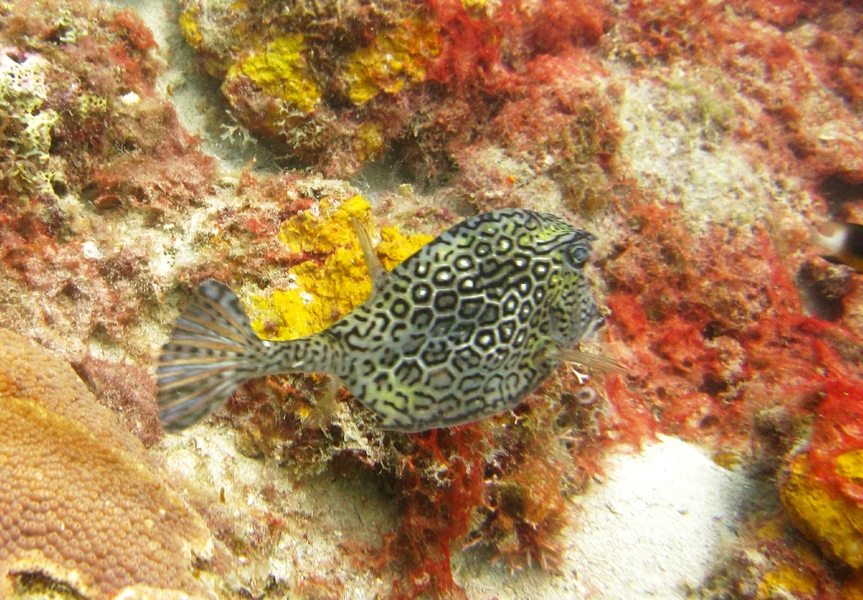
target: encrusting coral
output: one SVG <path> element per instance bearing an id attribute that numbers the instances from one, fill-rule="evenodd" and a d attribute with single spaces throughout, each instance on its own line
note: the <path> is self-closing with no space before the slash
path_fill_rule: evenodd
<path id="1" fill-rule="evenodd" d="M 349 215 L 380 232 L 379 257 L 389 269 L 423 241 L 411 231 L 435 234 L 465 216 L 510 205 L 577 217 L 598 237 L 592 277 L 609 308 L 609 352 L 627 366 L 627 374 L 582 386 L 577 375 L 562 370 L 515 411 L 467 427 L 409 436 L 378 432 L 360 406 L 342 392 L 328 427 L 307 427 L 321 377 L 269 377 L 249 383 L 200 431 L 171 440 L 182 456 L 175 471 L 191 478 L 188 497 L 240 564 L 226 597 L 347 597 L 347 578 L 384 581 L 395 597 L 464 597 L 453 571 L 460 554 L 515 569 L 533 564 L 570 573 L 559 535 L 571 509 L 567 498 L 583 492 L 600 472 L 605 450 L 662 432 L 715 446 L 717 463 L 765 475 L 781 516 L 763 527 L 755 518 L 701 597 L 808 598 L 863 598 L 863 395 L 860 390 L 863 280 L 843 267 L 825 264 L 807 244 L 804 223 L 863 219 L 863 151 L 859 145 L 863 99 L 860 3 L 835 0 L 679 1 L 458 0 L 267 2 L 180 0 L 180 28 L 208 72 L 221 81 L 231 117 L 223 132 L 260 135 L 280 166 L 310 166 L 329 176 L 357 176 L 354 185 L 295 172 L 269 173 L 264 160 L 224 177 L 181 126 L 156 77 L 162 70 L 155 40 L 136 13 L 82 0 L 11 0 L 0 5 L 0 308 L 0 324 L 41 341 L 69 359 L 103 404 L 116 408 L 148 446 L 160 436 L 145 379 L 183 296 L 205 277 L 217 277 L 239 291 L 262 338 L 291 338 L 321 330 L 365 298 L 370 287 Z M 91 404 L 76 378 L 44 378 L 55 367 L 41 363 L 12 384 L 0 377 L 0 419 L 0 448 L 25 453 L 24 432 L 39 430 L 55 456 L 92 434 L 85 457 L 121 456 L 112 494 L 133 464 L 147 481 L 159 481 L 140 445 Z M 278 487 L 269 480 L 238 484 L 232 471 L 214 476 L 235 452 L 261 472 L 296 473 L 358 473 L 385 489 L 392 512 L 378 537 L 359 550 L 349 529 L 334 562 L 351 564 L 351 575 L 324 573 L 304 551 L 292 552 L 296 520 L 315 532 L 336 528 L 326 511 L 289 513 L 294 498 L 310 489 L 307 480 Z M 228 451 L 208 454 L 197 443 L 215 432 Z M 19 587 L 31 585 L 4 554 L 0 566 Z M 184 553 L 176 585 L 191 584 Z M 62 568 L 43 556 L 46 574 L 60 579 Z M 385 190 L 387 174 L 407 191 Z M 84 583 L 62 579 L 85 595 Z"/>
<path id="2" fill-rule="evenodd" d="M 208 597 L 205 588 L 192 574 L 192 557 L 207 558 L 214 548 L 207 526 L 173 491 L 166 487 L 138 441 L 118 426 L 109 410 L 99 405 L 68 364 L 9 330 L 0 330 L 0 482 L 0 596 L 10 596 L 16 577 L 38 573 L 86 598 L 129 597 Z"/>
<path id="3" fill-rule="evenodd" d="M 284 147 L 289 163 L 315 167 L 329 175 L 355 175 L 365 165 L 378 160 L 412 171 L 416 183 L 450 175 L 470 162 L 462 147 L 490 137 L 484 107 L 490 97 L 503 104 L 534 103 L 563 104 L 562 111 L 589 133 L 584 137 L 605 143 L 592 135 L 594 106 L 582 109 L 564 97 L 571 95 L 563 84 L 559 95 L 543 90 L 543 71 L 570 82 L 572 71 L 587 72 L 600 65 L 571 49 L 597 46 L 611 11 L 606 0 L 574 3 L 563 0 L 474 2 L 455 0 L 378 1 L 372 10 L 365 2 L 320 2 L 295 10 L 286 10 L 278 3 L 264 3 L 250 11 L 245 3 L 216 0 L 183 0 L 179 23 L 186 39 L 211 74 L 222 80 L 221 90 L 230 105 L 231 118 L 254 133 Z M 577 148 L 585 141 L 564 131 L 560 142 Z M 579 169 L 587 165 L 574 163 L 554 169 Z M 529 132 L 532 126 L 511 125 L 509 129 Z M 587 96 L 598 96 L 594 86 L 584 86 Z M 532 123 L 545 122 L 540 109 Z M 549 66 L 546 55 L 556 64 Z"/>
<path id="4" fill-rule="evenodd" d="M 797 448 L 789 456 L 779 480 L 780 497 L 793 524 L 822 550 L 824 554 L 859 571 L 863 565 L 863 469 L 860 424 L 863 413 L 863 396 L 860 392 L 859 380 L 846 376 L 825 382 L 819 391 L 820 401 L 816 417 L 812 423 L 808 447 Z"/>
<path id="5" fill-rule="evenodd" d="M 364 301 L 371 293 L 371 285 L 359 245 L 356 241 L 351 219 L 356 218 L 366 227 L 371 220 L 371 204 L 361 196 L 353 196 L 336 205 L 333 199 L 322 199 L 318 215 L 307 211 L 296 215 L 281 225 L 279 238 L 293 250 L 313 255 L 329 254 L 322 265 L 310 260 L 294 266 L 289 272 L 297 285 L 287 290 L 276 290 L 270 298 L 256 297 L 252 300 L 254 308 L 261 312 L 254 318 L 253 327 L 261 336 L 288 339 L 309 335 L 324 329 Z M 405 235 L 391 225 L 381 231 L 382 242 L 375 247 L 384 268 L 391 269 L 432 240 L 431 236 L 419 234 Z"/>

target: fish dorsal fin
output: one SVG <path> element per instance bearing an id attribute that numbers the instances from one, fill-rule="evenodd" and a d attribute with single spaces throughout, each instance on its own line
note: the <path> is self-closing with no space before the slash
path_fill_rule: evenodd
<path id="1" fill-rule="evenodd" d="M 387 272 L 378 258 L 374 250 L 369 233 L 363 226 L 356 217 L 352 217 L 351 220 L 360 243 L 372 282 L 372 295 L 379 290 L 387 274 Z"/>

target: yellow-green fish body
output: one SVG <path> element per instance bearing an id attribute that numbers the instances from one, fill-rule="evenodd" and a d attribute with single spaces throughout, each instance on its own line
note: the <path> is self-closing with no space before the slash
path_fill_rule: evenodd
<path id="1" fill-rule="evenodd" d="M 603 322 L 583 273 L 595 237 L 552 215 L 511 208 L 472 217 L 448 230 L 390 272 L 385 272 L 375 257 L 365 231 L 356 227 L 374 281 L 371 298 L 323 332 L 301 339 L 282 342 L 263 341 L 254 334 L 235 294 L 220 282 L 206 280 L 178 320 L 169 342 L 163 349 L 158 371 L 160 415 L 167 431 L 176 431 L 192 424 L 222 404 L 244 380 L 262 375 L 291 372 L 317 372 L 337 376 L 362 403 L 379 415 L 383 429 L 415 431 L 467 423 L 512 408 L 541 383 L 562 360 L 572 359 L 614 369 L 614 362 L 569 350 Z"/>

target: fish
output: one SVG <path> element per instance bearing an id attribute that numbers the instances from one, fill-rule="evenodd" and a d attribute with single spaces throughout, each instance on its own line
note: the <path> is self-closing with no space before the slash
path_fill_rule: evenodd
<path id="1" fill-rule="evenodd" d="M 267 375 L 300 372 L 330 374 L 378 417 L 378 427 L 389 430 L 415 432 L 470 423 L 515 407 L 565 360 L 599 369 L 622 372 L 622 367 L 612 359 L 574 349 L 575 344 L 591 336 L 605 322 L 584 273 L 596 237 L 554 215 L 519 209 L 505 209 L 473 216 L 452 227 L 388 272 L 375 255 L 369 234 L 355 219 L 353 224 L 373 283 L 370 298 L 325 330 L 304 338 L 286 341 L 263 340 L 254 333 L 237 295 L 227 285 L 212 279 L 203 282 L 176 321 L 168 342 L 163 346 L 156 373 L 160 419 L 166 431 L 173 433 L 184 430 L 219 408 L 246 380 Z"/>
<path id="2" fill-rule="evenodd" d="M 845 223 L 829 222 L 810 229 L 810 243 L 820 246 L 828 252 L 822 257 L 831 262 L 845 264 L 863 273 L 863 225 L 852 223 Z"/>

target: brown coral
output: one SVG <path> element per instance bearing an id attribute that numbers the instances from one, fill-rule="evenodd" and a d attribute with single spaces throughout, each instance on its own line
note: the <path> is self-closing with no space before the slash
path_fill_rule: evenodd
<path id="1" fill-rule="evenodd" d="M 206 592 L 191 572 L 192 555 L 202 556 L 211 552 L 212 542 L 204 522 L 164 485 L 156 469 L 147 462 L 141 443 L 117 425 L 110 411 L 99 405 L 67 363 L 52 357 L 48 352 L 11 332 L 0 329 L 0 481 L 5 482 L 0 488 L 0 596 L 10 594 L 10 576 L 39 572 L 89 598 L 113 597 L 123 590 L 151 594 L 170 590 L 203 597 Z"/>

